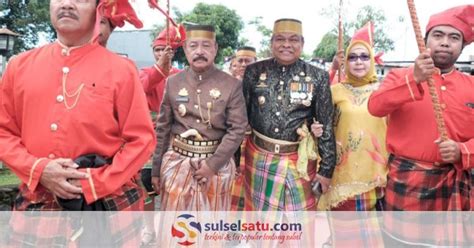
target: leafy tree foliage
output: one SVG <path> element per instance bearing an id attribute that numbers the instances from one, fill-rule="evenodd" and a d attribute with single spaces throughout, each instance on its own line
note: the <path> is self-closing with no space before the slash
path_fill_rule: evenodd
<path id="1" fill-rule="evenodd" d="M 359 10 L 355 20 L 344 23 L 343 26 L 344 47 L 347 47 L 354 32 L 364 26 L 369 21 L 373 21 L 375 26 L 374 45 L 375 52 L 382 51 L 386 52 L 394 50 L 394 41 L 387 36 L 386 29 L 387 31 L 386 24 L 387 20 L 383 11 L 370 6 L 364 6 Z M 313 52 L 313 57 L 323 58 L 326 61 L 332 61 L 333 56 L 336 54 L 338 42 L 338 31 L 337 27 L 338 19 L 337 7 L 332 6 L 330 9 L 323 10 L 322 14 L 329 17 L 336 18 L 334 20 L 335 28 L 331 31 L 325 34 L 315 50 Z"/>
<path id="2" fill-rule="evenodd" d="M 49 0 L 6 0 L 2 4 L 0 0 L 0 27 L 5 27 L 16 33 L 22 35 L 16 39 L 13 51 L 8 54 L 7 57 L 34 48 L 38 43 L 41 34 L 45 39 L 50 40 L 54 39 L 56 35 L 53 28 L 50 23 L 49 10 Z"/>
<path id="3" fill-rule="evenodd" d="M 220 65 L 223 61 L 224 57 L 231 56 L 236 48 L 240 45 L 239 40 L 239 35 L 244 25 L 242 19 L 235 11 L 230 9 L 223 5 L 217 4 L 212 4 L 198 3 L 190 13 L 181 13 L 176 7 L 174 10 L 176 14 L 178 23 L 214 25 L 216 32 L 216 38 L 219 48 L 215 63 Z M 178 61 L 187 63 L 184 54 L 181 50 L 178 50 L 175 57 Z"/>

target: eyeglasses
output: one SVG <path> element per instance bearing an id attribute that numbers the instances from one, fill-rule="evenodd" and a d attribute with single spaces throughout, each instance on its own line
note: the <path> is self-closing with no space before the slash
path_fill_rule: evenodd
<path id="1" fill-rule="evenodd" d="M 348 60 L 351 62 L 356 62 L 359 58 L 362 61 L 366 61 L 370 60 L 370 56 L 367 54 L 362 54 L 358 55 L 354 54 L 350 54 L 348 57 Z"/>

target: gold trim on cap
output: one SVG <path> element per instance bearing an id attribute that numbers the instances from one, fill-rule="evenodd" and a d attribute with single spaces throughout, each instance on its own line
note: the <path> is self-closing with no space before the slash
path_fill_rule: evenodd
<path id="1" fill-rule="evenodd" d="M 215 40 L 215 33 L 213 32 L 202 30 L 189 30 L 191 31 L 187 31 L 187 37 L 188 39 L 195 38 L 199 38 Z"/>
<path id="2" fill-rule="evenodd" d="M 279 21 L 274 24 L 273 33 L 295 33 L 299 35 L 302 35 L 302 24 L 298 22 L 289 20 L 282 20 L 284 21 Z"/>
<path id="3" fill-rule="evenodd" d="M 240 50 L 236 52 L 236 57 L 243 56 L 256 57 L 256 52 L 249 50 Z"/>

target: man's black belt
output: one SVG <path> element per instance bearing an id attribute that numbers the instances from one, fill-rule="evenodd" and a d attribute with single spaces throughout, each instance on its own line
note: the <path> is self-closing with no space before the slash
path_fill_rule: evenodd
<path id="1" fill-rule="evenodd" d="M 254 130 L 252 133 L 252 140 L 255 145 L 262 149 L 272 153 L 292 153 L 297 151 L 298 149 L 299 143 L 297 142 L 281 141 L 270 138 L 263 135 L 259 133 Z"/>

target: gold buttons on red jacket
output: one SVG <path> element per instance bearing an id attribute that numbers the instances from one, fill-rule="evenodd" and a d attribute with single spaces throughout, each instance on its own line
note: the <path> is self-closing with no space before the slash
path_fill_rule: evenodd
<path id="1" fill-rule="evenodd" d="M 58 130 L 58 125 L 56 123 L 52 123 L 50 126 L 50 130 L 54 132 Z"/>

